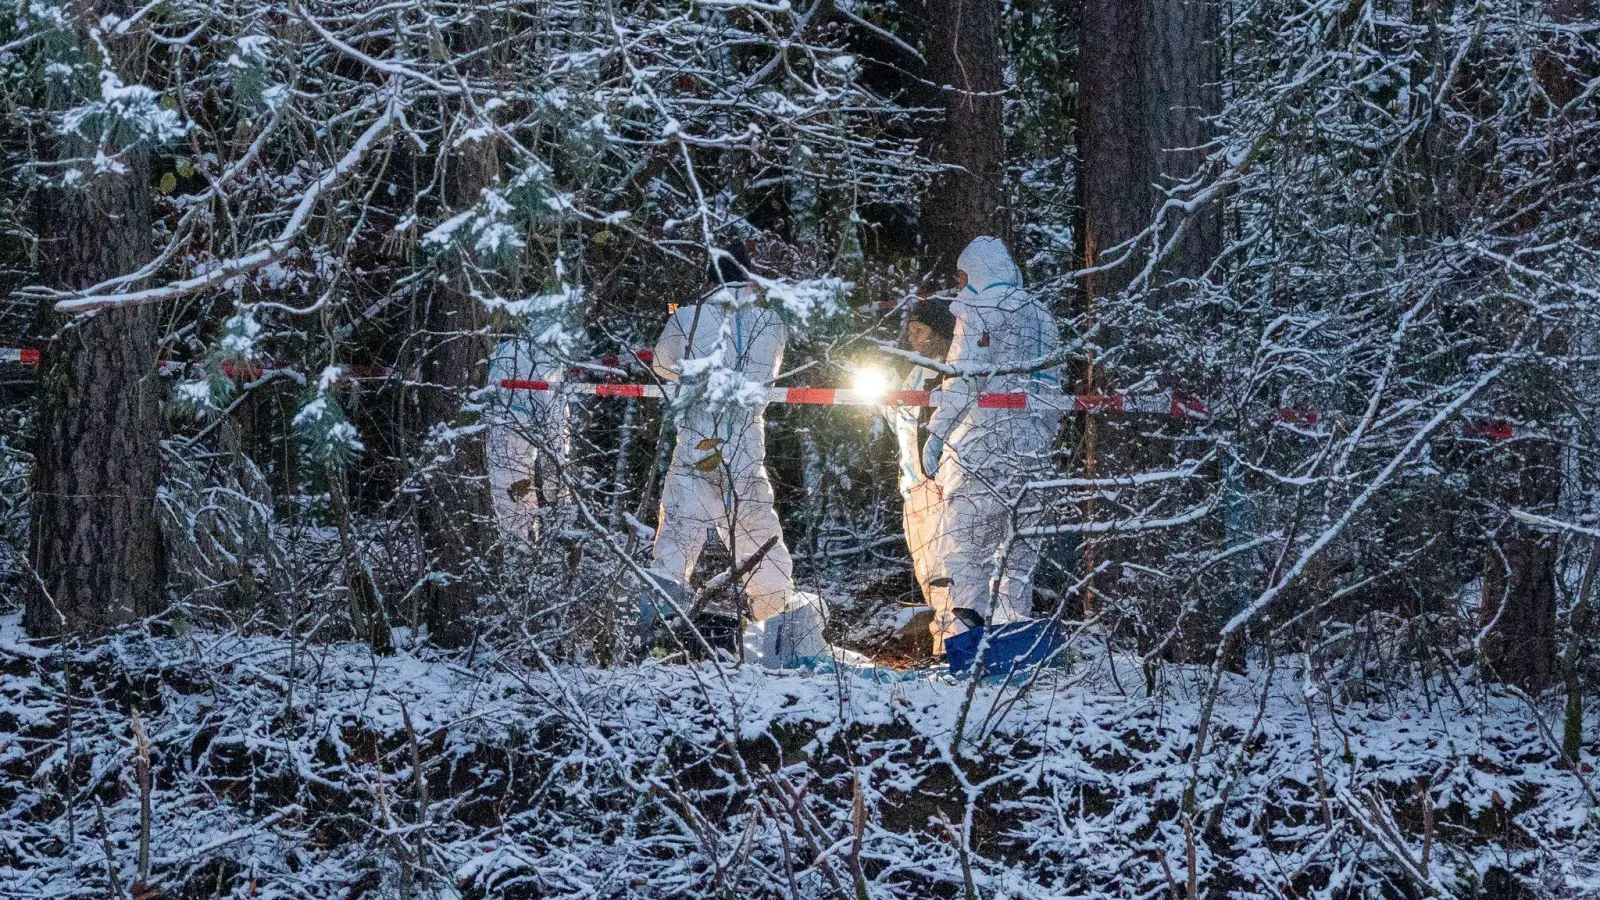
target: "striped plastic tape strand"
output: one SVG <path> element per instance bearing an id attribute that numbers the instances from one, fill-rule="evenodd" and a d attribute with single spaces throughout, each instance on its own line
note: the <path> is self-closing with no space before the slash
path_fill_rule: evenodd
<path id="1" fill-rule="evenodd" d="M 1125 413 L 1165 414 L 1178 419 L 1206 419 L 1209 411 L 1202 400 L 1169 392 L 1144 394 L 1062 395 L 1051 397 L 1021 393 L 986 393 L 978 395 L 977 406 L 987 409 L 1072 411 L 1090 414 Z M 914 391 L 865 392 L 827 388 L 768 388 L 768 404 L 882 406 L 925 408 L 939 406 L 946 396 L 944 392 Z M 611 397 L 660 399 L 668 394 L 659 385 L 503 379 L 498 386 L 513 390 L 555 391 Z M 1461 421 L 1462 436 L 1496 443 L 1536 433 L 1503 419 L 1478 417 Z M 1307 426 L 1319 424 L 1330 417 L 1317 410 L 1285 407 L 1274 411 L 1269 418 L 1272 423 Z M 0 348 L 0 362 L 36 366 L 41 362 L 38 348 Z M 229 377 L 254 379 L 283 365 L 223 364 L 222 373 Z M 346 367 L 351 375 L 359 379 L 387 378 L 396 371 L 388 367 L 353 364 Z M 159 364 L 164 375 L 180 372 L 185 363 L 165 360 Z M 651 350 L 637 350 L 629 355 L 647 366 L 654 360 Z M 599 360 L 601 366 L 616 368 L 622 360 L 609 356 Z"/>
<path id="2" fill-rule="evenodd" d="M 994 392 L 977 395 L 977 405 L 980 409 L 1077 411 L 1092 413 L 1123 412 L 1176 414 L 1186 417 L 1198 415 L 1198 404 L 1190 400 L 1180 407 L 1168 394 L 1136 395 L 1065 395 L 1050 397 L 1019 392 Z M 933 391 L 904 391 L 868 392 L 846 389 L 808 387 L 768 388 L 767 399 L 768 404 L 927 408 L 949 402 L 949 393 Z M 504 379 L 497 384 L 503 389 L 618 397 L 661 398 L 669 395 L 671 389 L 656 385 L 595 383 L 528 379 Z"/>
<path id="3" fill-rule="evenodd" d="M 1205 420 L 1209 410 L 1202 400 L 1170 392 L 1144 394 L 1060 395 L 1054 397 L 1021 393 L 981 393 L 977 399 L 978 408 L 1014 410 L 1048 410 L 1094 414 L 1127 413 L 1165 415 L 1178 419 Z M 846 389 L 800 387 L 767 389 L 768 404 L 925 408 L 938 407 L 950 397 L 946 392 L 924 391 L 863 392 Z M 657 398 L 672 396 L 672 386 L 531 380 L 503 380 L 498 384 L 503 389 L 560 392 L 600 396 Z M 1497 442 L 1530 433 L 1501 419 L 1475 418 L 1462 421 L 1461 432 L 1465 437 Z M 1326 416 L 1314 410 L 1285 410 L 1273 411 L 1270 421 L 1306 424 L 1322 421 Z"/>

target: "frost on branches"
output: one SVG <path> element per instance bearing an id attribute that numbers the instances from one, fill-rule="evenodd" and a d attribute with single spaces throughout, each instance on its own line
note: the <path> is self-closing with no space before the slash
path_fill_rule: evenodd
<path id="1" fill-rule="evenodd" d="M 338 897 L 1585 898 L 1600 895 L 1596 763 L 1600 478 L 1600 19 L 1574 0 L 1324 0 L 1142 5 L 1138 25 L 1181 45 L 1177 13 L 1207 15 L 1217 108 L 1187 111 L 1200 145 L 1121 148 L 1194 157 L 1194 173 L 1123 188 L 1155 197 L 1128 241 L 1094 244 L 1084 61 L 1097 58 L 1078 3 L 874 4 L 820 0 L 114 3 L 11 0 L 0 17 L 6 179 L 0 181 L 0 897 Z M 1036 609 L 1070 633 L 1067 666 L 1020 684 L 956 681 L 926 659 L 927 622 L 907 555 L 895 430 L 874 408 L 793 405 L 767 408 L 766 460 L 799 588 L 827 601 L 830 639 L 880 666 L 765 673 L 678 631 L 650 646 L 634 630 L 674 436 L 674 399 L 748 410 L 772 387 L 846 387 L 859 369 L 909 370 L 905 309 L 955 274 L 922 258 L 930 122 L 968 140 L 970 121 L 934 122 L 963 73 L 930 71 L 931 36 L 980 25 L 934 19 L 969 9 L 993 15 L 1004 51 L 1006 240 L 1065 337 L 1057 358 L 1080 400 L 1033 481 L 1002 484 L 1011 541 L 1039 545 Z M 48 401 L 68 370 L 22 362 L 85 353 L 87 327 L 147 309 L 160 345 L 80 409 L 159 394 L 147 449 L 166 590 L 113 637 L 50 644 L 23 636 L 14 610 L 38 595 L 39 437 L 78 423 Z M 714 352 L 681 369 L 686 393 L 664 402 L 611 386 L 661 386 L 648 355 L 671 309 L 703 298 L 707 258 L 738 243 L 753 256 L 753 291 L 786 325 L 783 370 L 772 385 L 749 381 Z M 50 224 L 51 197 L 92 197 L 148 169 L 147 259 L 74 285 L 46 276 L 63 240 L 93 252 L 129 219 Z M 697 612 L 738 609 L 737 561 L 713 546 L 688 589 Z M 44 458 L 112 470 L 143 450 L 111 441 Z M 1138 60 L 1130 97 L 1171 89 L 1166 57 Z M 1180 260 L 1204 215 L 1221 231 L 1215 254 Z M 1116 395 L 1159 400 L 1160 414 L 1121 409 Z M 551 390 L 501 389 L 499 372 Z"/>

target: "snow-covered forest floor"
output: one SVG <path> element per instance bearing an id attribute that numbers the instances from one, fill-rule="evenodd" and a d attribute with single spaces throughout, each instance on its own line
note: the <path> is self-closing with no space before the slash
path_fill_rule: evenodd
<path id="1" fill-rule="evenodd" d="M 712 663 L 614 668 L 557 667 L 480 650 L 473 658 L 371 654 L 364 644 L 307 644 L 204 630 L 167 638 L 118 638 L 71 657 L 30 646 L 10 616 L 0 641 L 0 897 L 320 897 L 1488 897 L 1600 895 L 1600 843 L 1592 767 L 1563 768 L 1557 743 L 1525 698 L 1475 684 L 1469 671 L 1423 684 L 1396 671 L 1309 677 L 1300 658 L 1253 661 L 1246 674 L 1225 674 L 1202 758 L 1191 757 L 1210 672 L 1164 665 L 1150 693 L 1135 661 L 1109 658 L 1081 640 L 1071 665 L 1023 688 L 955 681 L 934 671 L 854 670 L 783 673 Z M 1179 811 L 1189 801 L 1201 826 L 1185 831 Z"/>

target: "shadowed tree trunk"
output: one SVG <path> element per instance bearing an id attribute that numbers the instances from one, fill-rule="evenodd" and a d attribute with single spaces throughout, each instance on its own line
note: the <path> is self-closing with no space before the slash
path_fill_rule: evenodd
<path id="1" fill-rule="evenodd" d="M 155 501 L 160 469 L 159 309 L 152 307 L 105 310 L 75 321 L 52 313 L 46 303 L 40 312 L 43 333 L 55 335 L 43 358 L 35 409 L 39 416 L 31 499 L 30 559 L 38 575 L 26 602 L 26 625 L 32 634 L 99 634 L 160 608 L 164 581 L 164 554 Z M 42 192 L 37 210 L 43 283 L 61 289 L 81 289 L 139 268 L 152 258 L 150 169 L 146 152 L 137 146 L 118 155 L 123 171 L 94 173 L 95 145 L 69 134 L 58 137 L 53 154 L 58 161 L 84 159 L 79 186 Z M 80 21 L 98 22 L 111 4 L 88 4 Z M 52 106 L 63 109 L 74 101 L 63 89 Z"/>
<path id="2" fill-rule="evenodd" d="M 1220 109 L 1220 57 L 1216 42 L 1218 9 L 1208 0 L 1142 0 L 1138 2 L 1082 3 L 1080 23 L 1079 119 L 1078 138 L 1081 207 L 1080 248 L 1086 268 L 1106 265 L 1119 255 L 1110 251 L 1144 231 L 1164 197 L 1163 190 L 1192 176 L 1204 158 L 1202 147 L 1213 135 L 1206 117 Z M 1158 284 L 1202 275 L 1222 250 L 1221 211 L 1213 205 L 1195 212 L 1181 241 L 1162 262 Z M 1082 289 L 1087 302 L 1110 297 L 1124 289 L 1146 260 L 1142 253 L 1120 267 L 1084 277 Z"/>
<path id="3" fill-rule="evenodd" d="M 1081 223 L 1079 230 L 1080 249 L 1086 268 L 1105 264 L 1105 251 L 1131 238 L 1146 226 L 1152 206 L 1153 160 L 1149 158 L 1144 119 L 1142 82 L 1143 46 L 1139 38 L 1143 30 L 1144 9 L 1140 2 L 1081 3 L 1078 140 Z M 1084 277 L 1082 293 L 1092 307 L 1094 300 L 1115 295 L 1127 283 L 1127 267 Z M 1085 377 L 1092 382 L 1092 372 Z"/>
<path id="4" fill-rule="evenodd" d="M 431 640 L 444 646 L 465 646 L 473 635 L 471 620 L 482 583 L 479 570 L 495 543 L 492 499 L 487 478 L 486 446 L 480 434 L 455 437 L 446 448 L 451 454 L 428 479 L 428 489 L 419 511 L 419 525 L 432 569 L 447 576 L 427 585 L 425 599 Z M 462 399 L 484 384 L 489 345 L 482 332 L 488 319 L 482 305 L 470 292 L 465 276 L 458 273 L 432 294 L 426 321 L 430 343 L 422 368 L 425 387 L 420 398 L 423 422 L 449 427 L 468 424 L 471 415 L 462 411 Z M 462 196 L 488 184 L 480 165 L 458 159 L 461 170 L 450 179 Z"/>
<path id="5" fill-rule="evenodd" d="M 930 181 L 920 198 L 924 269 L 952 275 L 956 257 L 972 238 L 983 235 L 1011 238 L 1004 180 L 1003 74 L 1000 35 L 1000 4 L 995 0 L 926 0 L 924 8 L 927 27 L 923 44 L 927 80 L 938 86 L 929 89 L 924 104 L 945 111 L 925 126 L 924 149 L 935 163 L 961 168 L 941 172 Z"/>
<path id="6" fill-rule="evenodd" d="M 428 481 L 428 490 L 418 511 L 419 525 L 431 568 L 446 577 L 429 583 L 423 596 L 431 641 L 444 646 L 466 646 L 473 638 L 478 596 L 483 587 L 482 573 L 496 542 L 485 442 L 479 433 L 454 438 L 445 449 L 451 453 Z M 458 248 L 450 264 L 456 268 L 430 297 L 425 318 L 426 339 L 422 369 L 421 415 L 429 427 L 469 425 L 476 417 L 462 411 L 462 400 L 485 383 L 490 350 L 487 311 L 473 292 L 469 271 L 472 259 L 465 248 Z M 449 152 L 445 162 L 446 201 L 451 209 L 464 210 L 479 201 L 482 191 L 498 181 L 499 158 L 491 139 L 467 142 Z M 470 28 L 468 46 L 486 46 L 488 28 Z"/>
<path id="7" fill-rule="evenodd" d="M 1147 229 L 1164 198 L 1164 190 L 1192 176 L 1203 159 L 1202 147 L 1212 134 L 1205 117 L 1219 109 L 1220 55 L 1217 48 L 1218 8 L 1208 0 L 1138 0 L 1134 2 L 1082 3 L 1079 22 L 1078 185 L 1080 200 L 1079 252 L 1086 269 L 1113 263 L 1124 251 L 1116 249 Z M 1172 281 L 1203 275 L 1222 248 L 1221 211 L 1213 205 L 1191 214 L 1185 234 L 1158 267 L 1150 302 L 1159 302 Z M 1092 319 L 1101 300 L 1120 294 L 1148 261 L 1148 242 L 1120 266 L 1083 277 L 1079 310 Z M 1085 418 L 1084 461 L 1090 473 L 1116 459 L 1119 466 L 1140 464 L 1141 448 L 1108 433 L 1099 422 Z M 1093 359 L 1076 368 L 1075 389 L 1088 394 L 1114 389 L 1115 374 L 1098 371 Z M 1085 596 L 1086 614 L 1098 612 L 1105 578 L 1089 586 Z M 1104 549 L 1088 544 L 1083 551 L 1084 565 L 1091 569 L 1107 556 Z M 1135 351 L 1128 359 L 1134 365 L 1150 362 Z M 1169 234 L 1180 220 L 1171 216 L 1164 230 Z M 1120 336 L 1108 334 L 1105 340 L 1116 345 Z M 1137 339 L 1122 344 L 1137 348 Z"/>
<path id="8" fill-rule="evenodd" d="M 1559 545 L 1556 535 L 1512 520 L 1493 539 L 1485 560 L 1481 622 L 1486 629 L 1482 645 L 1485 660 L 1495 678 L 1537 693 L 1557 680 L 1557 589 Z M 1561 446 L 1553 440 L 1534 438 L 1517 442 L 1517 454 L 1496 463 L 1503 466 L 1510 486 L 1502 502 L 1507 506 L 1546 515 L 1554 514 L 1562 492 Z M 1535 76 L 1552 104 L 1559 108 L 1575 99 L 1581 83 L 1560 59 L 1542 52 L 1534 57 Z M 1537 382 L 1524 389 L 1519 419 L 1555 422 L 1562 412 L 1554 400 L 1559 394 L 1547 384 Z M 1578 185 L 1581 159 L 1575 156 L 1559 131 L 1551 149 L 1565 157 L 1560 179 L 1549 189 L 1552 196 Z M 1582 11 L 1582 0 L 1556 0 L 1549 13 L 1555 21 L 1575 21 Z M 1549 337 L 1544 351 L 1554 359 L 1568 353 L 1567 336 L 1557 333 Z"/>
<path id="9" fill-rule="evenodd" d="M 1481 621 L 1486 630 L 1482 644 L 1485 660 L 1496 678 L 1536 692 L 1551 684 L 1556 676 L 1556 568 L 1558 545 L 1555 534 L 1537 531 L 1519 522 L 1509 522 L 1496 537 L 1486 556 Z M 1507 503 L 1514 507 L 1549 515 L 1560 495 L 1559 445 L 1551 441 L 1534 439 L 1523 445 L 1520 464 L 1510 475 L 1514 480 Z"/>

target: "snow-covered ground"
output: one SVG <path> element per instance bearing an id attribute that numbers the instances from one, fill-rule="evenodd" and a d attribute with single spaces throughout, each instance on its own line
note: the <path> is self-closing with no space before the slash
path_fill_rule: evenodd
<path id="1" fill-rule="evenodd" d="M 1406 688 L 1380 684 L 1307 691 L 1297 659 L 1224 679 L 1203 758 L 1191 754 L 1208 674 L 1168 667 L 1157 697 L 1147 697 L 1137 667 L 1091 655 L 1023 690 L 885 670 L 778 673 L 712 664 L 581 670 L 480 651 L 470 664 L 405 654 L 377 659 L 361 645 L 312 645 L 210 632 L 108 643 L 71 660 L 28 645 L 10 618 L 0 630 L 0 898 L 138 897 L 141 818 L 134 710 L 152 748 L 147 883 L 170 897 L 1109 897 L 1600 897 L 1600 844 L 1592 768 L 1567 769 L 1525 701 L 1464 684 Z"/>

